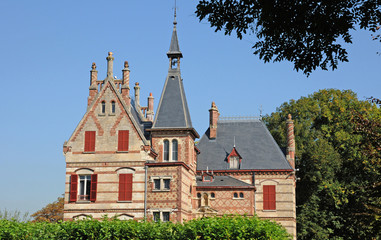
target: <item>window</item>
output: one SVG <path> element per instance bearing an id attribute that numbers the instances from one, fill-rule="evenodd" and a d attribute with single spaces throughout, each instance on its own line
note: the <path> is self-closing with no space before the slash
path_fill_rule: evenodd
<path id="1" fill-rule="evenodd" d="M 118 133 L 118 151 L 128 151 L 129 149 L 129 131 L 127 130 L 119 130 Z"/>
<path id="2" fill-rule="evenodd" d="M 105 103 L 106 105 L 105 101 L 102 101 L 101 104 L 101 113 L 104 114 L 105 112 Z"/>
<path id="3" fill-rule="evenodd" d="M 160 220 L 160 212 L 153 212 L 154 221 L 157 222 Z"/>
<path id="4" fill-rule="evenodd" d="M 165 161 L 169 161 L 169 142 L 168 140 L 164 140 L 164 150 L 163 148 L 164 152 L 163 159 Z"/>
<path id="5" fill-rule="evenodd" d="M 177 161 L 178 159 L 178 142 L 177 140 L 173 140 L 172 143 L 172 159 L 173 161 Z"/>
<path id="6" fill-rule="evenodd" d="M 170 181 L 171 179 L 167 177 L 168 178 L 162 178 L 158 177 L 158 178 L 153 179 L 153 189 L 157 191 L 166 191 L 170 190 Z"/>
<path id="7" fill-rule="evenodd" d="M 72 174 L 71 176 L 70 189 L 70 202 L 81 201 L 96 201 L 97 183 L 97 174 L 87 175 L 80 175 Z"/>
<path id="8" fill-rule="evenodd" d="M 169 190 L 170 188 L 170 179 L 163 179 L 164 185 L 164 189 Z"/>
<path id="9" fill-rule="evenodd" d="M 211 198 L 215 198 L 215 193 L 213 191 L 211 194 Z"/>
<path id="10" fill-rule="evenodd" d="M 229 160 L 229 168 L 232 169 L 238 169 L 239 167 L 239 157 L 237 156 L 231 156 Z"/>
<path id="11" fill-rule="evenodd" d="M 201 193 L 197 193 L 197 198 L 201 198 Z"/>
<path id="12" fill-rule="evenodd" d="M 133 178 L 133 174 L 119 174 L 119 192 L 118 201 L 131 201 L 132 199 L 132 188 Z"/>
<path id="13" fill-rule="evenodd" d="M 115 111 L 115 101 L 112 101 L 111 104 L 111 111 L 114 115 Z"/>
<path id="14" fill-rule="evenodd" d="M 86 131 L 85 134 L 85 142 L 84 151 L 87 152 L 94 152 L 95 150 L 95 140 L 96 132 L 94 131 Z"/>
<path id="15" fill-rule="evenodd" d="M 234 193 L 233 197 L 236 198 L 238 198 L 238 194 L 236 193 Z"/>
<path id="16" fill-rule="evenodd" d="M 83 176 L 79 176 L 79 193 L 78 200 L 87 200 L 87 202 L 90 198 L 91 179 L 91 175 L 81 175 Z"/>
<path id="17" fill-rule="evenodd" d="M 244 198 L 244 194 L 241 192 L 239 195 L 240 198 Z"/>
<path id="18" fill-rule="evenodd" d="M 153 217 L 155 222 L 161 221 L 166 222 L 170 221 L 170 212 L 166 211 L 168 212 L 163 212 L 155 211 L 157 212 L 153 212 Z"/>
<path id="19" fill-rule="evenodd" d="M 276 198 L 275 185 L 264 185 L 263 188 L 263 210 L 276 210 Z"/>
<path id="20" fill-rule="evenodd" d="M 154 189 L 156 190 L 160 190 L 161 188 L 161 184 L 159 183 L 161 183 L 160 179 L 154 179 Z"/>

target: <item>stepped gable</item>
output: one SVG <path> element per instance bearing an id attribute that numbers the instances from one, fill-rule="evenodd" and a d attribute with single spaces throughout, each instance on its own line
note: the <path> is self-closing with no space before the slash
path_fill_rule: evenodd
<path id="1" fill-rule="evenodd" d="M 283 153 L 262 121 L 258 119 L 242 120 L 244 119 L 238 119 L 234 120 L 219 120 L 217 124 L 217 133 L 216 138 L 209 138 L 209 128 L 200 140 L 197 146 L 201 153 L 198 155 L 197 170 L 204 170 L 208 168 L 211 170 L 229 170 L 229 165 L 227 158 L 233 149 L 234 145 L 242 158 L 239 170 L 292 170 L 292 168 L 286 159 Z"/>

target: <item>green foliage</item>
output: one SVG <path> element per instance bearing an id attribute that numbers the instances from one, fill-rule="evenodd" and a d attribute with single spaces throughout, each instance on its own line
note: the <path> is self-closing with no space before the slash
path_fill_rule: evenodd
<path id="1" fill-rule="evenodd" d="M 230 216 L 205 218 L 188 221 L 183 224 L 167 222 L 165 223 L 157 222 L 139 222 L 131 220 L 127 221 L 123 221 L 116 219 L 111 219 L 105 218 L 101 221 L 94 220 L 90 218 L 84 220 L 60 222 L 61 223 L 35 222 L 21 223 L 16 221 L 0 220 L 0 239 L 5 239 L 10 240 L 17 239 L 63 239 L 126 239 L 145 240 L 154 239 L 173 240 L 196 239 L 238 239 L 252 239 L 263 240 L 268 239 L 275 240 L 292 239 L 286 230 L 277 223 L 266 220 L 261 220 L 256 217 Z"/>
<path id="2" fill-rule="evenodd" d="M 307 0 L 302 1 L 294 0 L 283 1 L 265 0 L 201 0 L 197 6 L 196 15 L 201 20 L 206 19 L 216 31 L 224 30 L 229 36 L 232 32 L 236 32 L 238 38 L 242 39 L 243 34 L 254 33 L 257 39 L 253 46 L 254 52 L 265 62 L 273 61 L 277 62 L 286 60 L 294 63 L 294 69 L 301 70 L 308 75 L 318 67 L 324 70 L 337 68 L 339 62 L 348 62 L 347 51 L 339 42 L 352 43 L 352 37 L 350 31 L 357 28 L 368 30 L 374 33 L 381 24 L 381 2 L 377 0 L 369 0 L 365 1 L 359 0 L 323 1 Z"/>
<path id="3" fill-rule="evenodd" d="M 296 157 L 297 155 L 296 168 L 301 169 L 296 175 L 301 179 L 297 183 L 297 227 L 298 239 L 380 239 L 381 223 L 380 211 L 381 201 L 381 163 L 380 156 L 372 153 L 380 153 L 381 133 L 381 109 L 368 101 L 358 101 L 356 94 L 348 90 L 343 91 L 331 89 L 319 91 L 307 97 L 303 97 L 297 101 L 293 100 L 280 106 L 276 112 L 264 118 L 270 131 L 280 146 L 286 147 L 285 124 L 286 117 L 289 113 L 293 116 L 295 127 Z M 373 128 L 368 127 L 371 121 Z M 358 125 L 362 120 L 364 124 Z"/>

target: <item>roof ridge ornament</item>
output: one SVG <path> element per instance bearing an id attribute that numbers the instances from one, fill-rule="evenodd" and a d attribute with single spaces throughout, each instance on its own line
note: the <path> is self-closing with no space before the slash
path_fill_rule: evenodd
<path id="1" fill-rule="evenodd" d="M 175 28 L 177 24 L 176 15 L 176 11 L 177 9 L 176 4 L 176 0 L 175 1 L 174 14 L 174 22 L 173 23 Z"/>

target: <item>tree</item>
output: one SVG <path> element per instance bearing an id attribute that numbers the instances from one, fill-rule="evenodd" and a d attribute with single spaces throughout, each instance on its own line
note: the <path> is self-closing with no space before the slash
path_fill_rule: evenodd
<path id="1" fill-rule="evenodd" d="M 59 220 L 63 220 L 64 199 L 64 197 L 58 197 L 57 200 L 52 203 L 50 203 L 40 210 L 31 215 L 34 219 L 33 218 L 33 222 L 58 222 Z"/>
<path id="2" fill-rule="evenodd" d="M 267 125 L 279 145 L 286 146 L 285 125 L 286 118 L 289 113 L 293 115 L 295 126 L 296 157 L 297 155 L 296 167 L 300 169 L 296 176 L 301 179 L 297 183 L 297 205 L 298 239 L 380 239 L 381 223 L 380 211 L 381 201 L 381 162 L 380 158 L 381 130 L 381 109 L 371 102 L 358 100 L 356 94 L 349 90 L 342 91 L 331 89 L 319 91 L 296 101 L 292 100 L 281 105 L 276 112 L 264 118 Z"/>
<path id="3" fill-rule="evenodd" d="M 351 30 L 359 28 L 375 32 L 381 23 L 381 2 L 377 0 L 352 0 L 322 1 L 306 0 L 302 1 L 292 0 L 287 1 L 265 0 L 203 0 L 198 3 L 196 13 L 201 22 L 205 18 L 216 31 L 224 30 L 227 35 L 236 32 L 238 38 L 242 39 L 243 34 L 253 33 L 258 39 L 253 46 L 254 52 L 265 62 L 273 61 L 277 62 L 285 60 L 292 62 L 297 71 L 301 70 L 304 74 L 308 75 L 319 66 L 322 70 L 337 69 L 338 63 L 348 61 L 346 49 L 338 42 L 342 40 L 346 43 L 352 43 Z"/>

